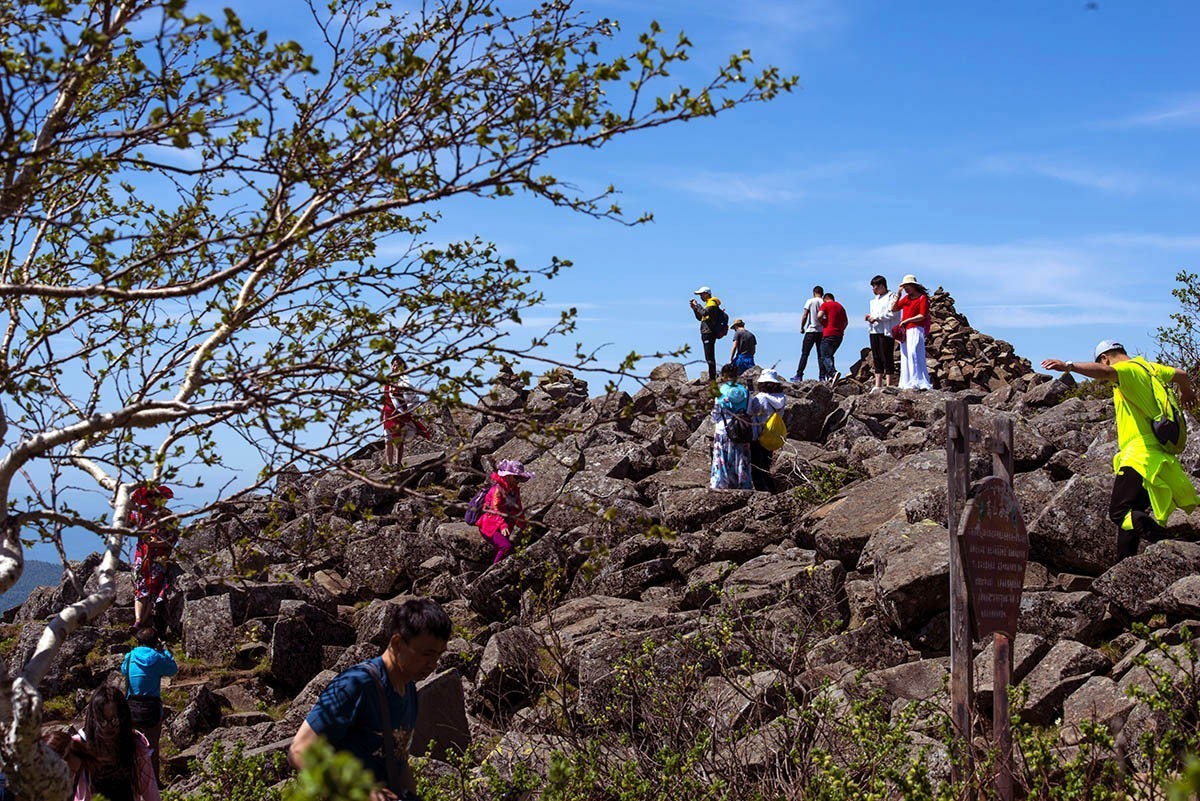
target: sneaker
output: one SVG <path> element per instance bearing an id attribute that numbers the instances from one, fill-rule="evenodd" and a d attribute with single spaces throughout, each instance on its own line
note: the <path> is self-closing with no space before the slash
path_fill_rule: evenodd
<path id="1" fill-rule="evenodd" d="M 793 375 L 789 380 L 790 383 L 799 383 L 803 381 L 803 377 L 800 375 Z"/>

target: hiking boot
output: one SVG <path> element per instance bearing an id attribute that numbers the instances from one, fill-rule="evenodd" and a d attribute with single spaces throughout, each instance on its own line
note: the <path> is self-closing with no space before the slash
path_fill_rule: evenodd
<path id="1" fill-rule="evenodd" d="M 790 383 L 799 383 L 803 381 L 803 377 L 799 374 L 792 376 L 789 380 Z"/>

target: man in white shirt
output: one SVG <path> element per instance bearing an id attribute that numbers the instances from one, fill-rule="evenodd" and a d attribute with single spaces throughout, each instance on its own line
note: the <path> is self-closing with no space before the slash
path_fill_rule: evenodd
<path id="1" fill-rule="evenodd" d="M 822 337 L 822 325 L 818 318 L 818 312 L 823 301 L 824 288 L 816 285 L 813 289 L 813 296 L 805 303 L 801 323 L 803 335 L 802 353 L 796 373 L 790 380 L 794 383 L 803 380 L 803 374 L 811 351 L 816 347 L 819 355 L 819 347 Z"/>
<path id="2" fill-rule="evenodd" d="M 896 299 L 896 294 L 888 290 L 886 278 L 877 274 L 870 282 L 874 294 L 870 301 L 869 312 L 865 317 L 869 330 L 870 346 L 873 360 L 874 388 L 877 392 L 885 386 L 895 386 L 897 381 L 895 346 L 891 328 L 899 322 L 900 314 L 891 310 Z"/>

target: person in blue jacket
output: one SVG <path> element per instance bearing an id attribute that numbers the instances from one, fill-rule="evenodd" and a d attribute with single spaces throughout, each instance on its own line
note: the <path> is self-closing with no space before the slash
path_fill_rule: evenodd
<path id="1" fill-rule="evenodd" d="M 157 779 L 159 772 L 159 748 L 164 712 L 161 696 L 161 678 L 177 675 L 178 667 L 172 654 L 161 641 L 156 630 L 150 626 L 138 629 L 136 636 L 138 643 L 125 657 L 120 668 L 127 684 L 127 698 L 134 728 L 145 736 L 150 746 L 153 768 Z"/>

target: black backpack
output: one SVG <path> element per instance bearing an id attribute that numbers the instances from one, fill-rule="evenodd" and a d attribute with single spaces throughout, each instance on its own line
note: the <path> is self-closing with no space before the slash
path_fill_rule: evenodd
<path id="1" fill-rule="evenodd" d="M 746 414 L 729 411 L 723 409 L 722 413 L 726 434 L 730 442 L 737 444 L 746 444 L 754 441 L 753 426 L 750 417 Z"/>
<path id="2" fill-rule="evenodd" d="M 729 326 L 729 315 L 720 307 L 716 305 L 710 313 L 710 318 L 709 322 L 711 330 L 715 337 L 719 339 L 724 337 L 728 334 Z"/>

